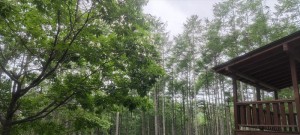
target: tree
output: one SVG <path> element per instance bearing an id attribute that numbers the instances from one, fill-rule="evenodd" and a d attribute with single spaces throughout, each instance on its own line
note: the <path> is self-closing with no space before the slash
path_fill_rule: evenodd
<path id="1" fill-rule="evenodd" d="M 0 72 L 1 78 L 0 83 L 1 95 L 0 118 L 2 134 L 6 135 L 10 134 L 13 126 L 27 122 L 35 121 L 46 117 L 61 107 L 80 108 L 94 113 L 112 104 L 122 105 L 133 110 L 139 103 L 127 92 L 136 90 L 139 95 L 144 96 L 156 81 L 156 78 L 162 73 L 162 69 L 156 63 L 158 55 L 147 37 L 149 36 L 148 27 L 146 20 L 141 11 L 141 7 L 146 2 L 133 0 L 125 1 L 101 1 L 95 0 L 91 1 L 79 0 L 57 1 L 48 1 L 26 0 L 19 2 L 14 2 L 6 0 L 0 2 L 0 50 Z"/>
<path id="2" fill-rule="evenodd" d="M 197 133 L 197 122 L 195 119 L 196 113 L 196 96 L 197 92 L 194 85 L 196 76 L 197 75 L 196 68 L 196 59 L 200 58 L 199 50 L 203 44 L 202 39 L 203 25 L 202 27 L 201 20 L 195 15 L 188 18 L 186 24 L 184 24 L 184 29 L 183 33 L 178 35 L 175 39 L 175 44 L 172 49 L 172 54 L 170 62 L 171 68 L 175 67 L 175 72 L 177 77 L 175 79 L 183 83 L 182 88 L 177 88 L 182 90 L 182 98 L 183 124 L 183 128 L 185 132 L 184 134 L 193 134 Z"/>
<path id="3" fill-rule="evenodd" d="M 287 30 L 295 30 L 298 26 L 299 28 L 299 23 L 300 19 L 299 15 L 300 11 L 300 2 L 296 0 L 278 0 L 278 4 L 275 5 L 276 12 L 276 16 L 277 16 L 279 20 L 284 21 L 280 23 L 282 24 L 281 25 L 285 26 L 284 28 Z"/>

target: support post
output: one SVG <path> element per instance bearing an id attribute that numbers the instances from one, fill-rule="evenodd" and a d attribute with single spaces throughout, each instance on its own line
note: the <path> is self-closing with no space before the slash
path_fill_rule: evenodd
<path id="1" fill-rule="evenodd" d="M 275 90 L 274 93 L 274 99 L 277 100 L 278 100 L 278 91 Z"/>
<path id="2" fill-rule="evenodd" d="M 261 101 L 261 94 L 260 87 L 256 86 L 256 97 L 257 101 Z"/>
<path id="3" fill-rule="evenodd" d="M 295 60 L 291 57 L 289 59 L 291 71 L 292 82 L 293 86 L 294 94 L 295 101 L 297 113 L 297 117 L 298 125 L 297 124 L 298 128 L 298 132 L 300 129 L 300 122 L 299 124 L 300 120 L 300 98 L 299 91 L 298 82 L 297 73 L 296 64 Z"/>
<path id="4" fill-rule="evenodd" d="M 233 92 L 233 96 L 234 110 L 234 117 L 235 121 L 234 122 L 235 126 L 235 130 L 238 130 L 239 129 L 238 122 L 238 117 L 239 119 L 238 114 L 238 109 L 236 104 L 238 100 L 237 89 L 237 81 L 235 76 L 232 77 Z"/>
<path id="5" fill-rule="evenodd" d="M 263 114 L 263 104 L 259 104 L 257 105 L 258 109 L 259 110 L 261 110 L 257 113 L 259 114 L 258 122 L 259 124 L 263 124 L 263 119 L 262 121 L 263 117 L 262 118 Z M 261 91 L 259 86 L 256 86 L 256 97 L 257 101 L 261 101 Z M 260 126 L 260 130 L 263 130 L 262 126 L 261 128 Z M 253 108 L 256 109 L 256 107 Z"/>

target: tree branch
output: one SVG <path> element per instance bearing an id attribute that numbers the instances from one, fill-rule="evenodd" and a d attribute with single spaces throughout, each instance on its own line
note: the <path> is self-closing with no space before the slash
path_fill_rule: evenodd
<path id="1" fill-rule="evenodd" d="M 42 69 L 42 70 L 38 77 L 31 82 L 28 87 L 24 88 L 25 89 L 20 90 L 20 95 L 22 96 L 26 94 L 30 89 L 36 86 L 42 81 L 45 80 L 42 78 L 45 78 L 46 71 L 54 59 L 54 55 L 55 47 L 58 43 L 58 38 L 61 31 L 61 19 L 60 21 L 61 17 L 61 13 L 59 9 L 57 12 L 57 31 L 54 37 L 54 41 L 53 44 L 49 57 L 46 62 Z"/>
<path id="2" fill-rule="evenodd" d="M 17 72 L 17 76 L 20 76 L 21 75 L 23 70 L 25 69 L 24 64 L 25 66 L 24 62 L 25 64 L 24 60 L 25 62 L 25 54 L 23 54 L 22 57 L 20 68 L 20 70 L 18 74 Z M 27 62 L 27 57 L 26 59 L 26 64 Z M 21 82 L 22 82 L 22 81 L 21 80 Z"/>
<path id="3" fill-rule="evenodd" d="M 6 61 L 8 61 L 6 57 L 4 56 L 2 48 L 0 46 L 1 57 Z"/>
<path id="4" fill-rule="evenodd" d="M 10 30 L 11 31 L 16 34 L 13 34 L 20 39 L 21 41 L 25 41 L 24 40 L 19 34 L 17 34 L 16 30 L 14 30 L 10 25 L 8 21 L 7 23 L 7 19 L 5 19 L 2 17 L 5 21 L 4 21 L 7 26 Z M 30 50 L 26 44 L 20 44 L 23 45 L 25 49 L 33 55 L 35 54 Z"/>
<path id="5" fill-rule="evenodd" d="M 27 122 L 33 121 L 38 119 L 46 117 L 48 115 L 59 107 L 66 103 L 70 98 L 76 94 L 77 93 L 73 93 L 64 99 L 65 100 L 60 101 L 57 105 L 57 101 L 54 101 L 47 106 L 45 108 L 38 112 L 34 115 L 20 120 L 17 120 L 11 123 L 14 124 L 12 125 L 17 124 Z M 95 72 L 96 74 L 96 70 L 90 74 L 86 76 L 85 77 L 83 80 L 84 81 L 90 76 L 94 74 Z M 50 109 L 52 107 L 54 108 Z M 56 106 L 54 107 L 52 106 Z"/>
<path id="6" fill-rule="evenodd" d="M 77 0 L 76 9 L 75 8 L 74 22 L 72 22 L 72 18 L 71 20 L 72 16 L 71 13 L 69 8 L 68 7 L 69 11 L 69 16 L 70 20 L 69 18 L 70 26 L 70 30 L 66 36 L 64 37 L 63 42 L 66 42 L 67 38 L 68 40 L 69 38 L 73 32 L 75 24 L 76 24 L 82 15 L 85 15 L 83 14 L 79 16 L 78 15 L 79 6 L 80 0 Z M 91 9 L 89 12 L 90 14 Z"/>
<path id="7" fill-rule="evenodd" d="M 26 61 L 24 65 L 22 63 L 21 69 L 19 74 L 18 75 L 18 76 L 22 76 L 22 75 L 24 76 L 20 78 L 20 81 L 22 85 L 23 83 L 27 76 L 28 77 L 27 75 L 28 73 L 28 66 L 30 62 L 31 57 L 29 54 L 26 58 Z M 24 71 L 21 72 L 22 69 Z"/>
<path id="8" fill-rule="evenodd" d="M 77 2 L 75 12 L 75 22 L 76 22 L 78 18 L 77 19 L 78 15 L 78 13 L 80 1 L 81 0 L 77 0 Z"/>
<path id="9" fill-rule="evenodd" d="M 34 54 L 29 48 L 26 44 L 23 44 L 24 48 L 32 55 L 34 56 Z M 20 36 L 21 40 L 24 40 L 21 38 Z"/>
<path id="10" fill-rule="evenodd" d="M 29 117 L 19 120 L 14 121 L 13 120 L 12 125 L 28 122 L 33 121 L 38 119 L 43 118 L 47 116 L 52 112 L 58 108 L 59 107 L 66 103 L 71 97 L 75 95 L 75 93 L 72 93 L 72 94 L 68 96 L 63 100 L 57 103 L 57 101 L 54 101 L 47 106 L 43 109 L 35 114 L 36 115 L 30 116 Z"/>
<path id="11" fill-rule="evenodd" d="M 2 65 L 1 61 L 0 63 L 0 67 L 4 73 L 8 76 L 9 76 L 9 78 L 16 82 L 17 84 L 21 84 L 20 83 L 16 77 L 8 71 L 6 69 L 4 66 L 5 65 Z"/>
<path id="12" fill-rule="evenodd" d="M 72 27 L 73 24 L 72 19 L 72 15 L 71 11 L 70 6 L 71 5 L 67 4 L 69 16 L 69 23 L 71 24 L 68 24 Z"/>
<path id="13" fill-rule="evenodd" d="M 2 63 L 1 61 L 0 63 L 0 67 L 1 69 L 6 75 L 10 77 L 10 79 L 11 79 L 19 84 L 20 83 L 17 78 L 17 77 L 12 74 L 7 70 L 6 69 L 4 65 L 3 66 L 3 61 L 7 62 L 8 61 L 3 54 L 3 51 L 0 46 L 0 50 L 1 56 L 3 59 Z"/>
<path id="14" fill-rule="evenodd" d="M 60 17 L 61 19 L 61 13 L 59 9 L 57 12 L 57 25 L 58 29 L 57 27 L 57 32 L 55 36 L 54 45 L 53 44 L 54 48 L 57 44 L 58 42 L 58 38 L 61 30 L 60 26 L 61 28 L 61 22 Z"/>
<path id="15" fill-rule="evenodd" d="M 68 40 L 69 38 L 73 32 L 75 23 L 79 21 L 77 20 L 81 20 L 78 18 L 81 18 L 85 13 L 80 15 L 79 17 L 77 12 L 78 12 L 77 10 L 79 9 L 76 9 L 75 18 L 74 23 L 71 23 L 73 24 L 69 26 L 71 26 L 70 29 L 69 33 L 64 37 L 63 42 L 66 42 L 67 38 Z M 93 8 L 92 6 L 91 8 L 88 12 L 88 14 L 84 23 L 81 28 L 79 28 L 77 32 L 75 34 L 72 39 L 75 37 L 76 38 L 77 36 L 82 30 L 86 25 L 88 21 L 90 18 L 90 14 Z M 78 2 L 77 5 L 79 2 L 79 0 L 76 2 Z M 70 14 L 69 16 L 71 17 Z"/>
<path id="16" fill-rule="evenodd" d="M 63 62 L 67 55 L 70 48 L 76 39 L 77 37 L 87 24 L 90 18 L 90 14 L 92 9 L 92 7 L 89 11 L 85 21 L 81 28 L 80 27 L 72 38 L 69 44 L 68 43 L 68 48 L 65 50 L 63 54 L 60 58 L 56 63 L 54 67 L 48 72 L 46 74 L 46 70 L 48 69 L 43 68 L 42 73 L 36 79 L 31 82 L 29 86 L 21 90 L 22 91 L 21 96 L 25 94 L 32 88 L 38 85 L 39 84 L 49 76 L 54 73 L 62 62 Z M 48 65 L 54 60 L 52 59 L 53 60 L 46 62 L 49 63 L 46 68 L 48 68 Z M 71 34 L 71 31 L 70 32 Z"/>

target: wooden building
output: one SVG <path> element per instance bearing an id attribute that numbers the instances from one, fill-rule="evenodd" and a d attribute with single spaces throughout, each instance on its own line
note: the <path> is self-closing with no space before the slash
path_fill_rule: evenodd
<path id="1" fill-rule="evenodd" d="M 299 31 L 290 35 L 275 41 L 262 47 L 245 54 L 213 68 L 216 72 L 232 78 L 232 84 L 234 108 L 234 117 L 235 135 L 300 135 L 300 98 L 299 93 L 300 71 L 300 31 Z M 256 97 L 257 101 L 240 101 L 238 90 L 238 81 L 254 86 L 256 90 Z M 293 91 L 293 98 L 287 100 L 278 98 L 278 92 L 285 88 L 291 88 Z M 261 90 L 275 93 L 273 100 L 262 101 L 260 96 Z"/>

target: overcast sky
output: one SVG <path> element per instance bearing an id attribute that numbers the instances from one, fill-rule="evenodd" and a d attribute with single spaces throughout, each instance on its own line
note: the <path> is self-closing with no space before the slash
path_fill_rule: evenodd
<path id="1" fill-rule="evenodd" d="M 177 35 L 178 33 L 182 32 L 183 28 L 183 23 L 185 23 L 186 19 L 192 15 L 197 15 L 201 18 L 211 18 L 213 15 L 212 8 L 213 10 L 213 5 L 218 2 L 220 2 L 223 0 L 149 0 L 148 4 L 144 8 L 144 13 L 148 13 L 160 18 L 163 22 L 167 22 L 167 30 L 170 32 L 171 36 Z"/>
<path id="2" fill-rule="evenodd" d="M 191 16 L 192 15 L 197 15 L 201 18 L 207 18 L 211 19 L 213 16 L 213 5 L 219 2 L 222 2 L 222 0 L 149 0 L 148 4 L 144 8 L 144 13 L 148 13 L 160 18 L 162 21 L 167 23 L 167 29 L 170 33 L 171 37 L 176 35 L 182 32 L 183 28 L 183 23 L 185 23 L 187 18 Z M 272 7 L 276 2 L 276 0 L 266 0 L 266 4 L 270 6 L 272 9 Z"/>

